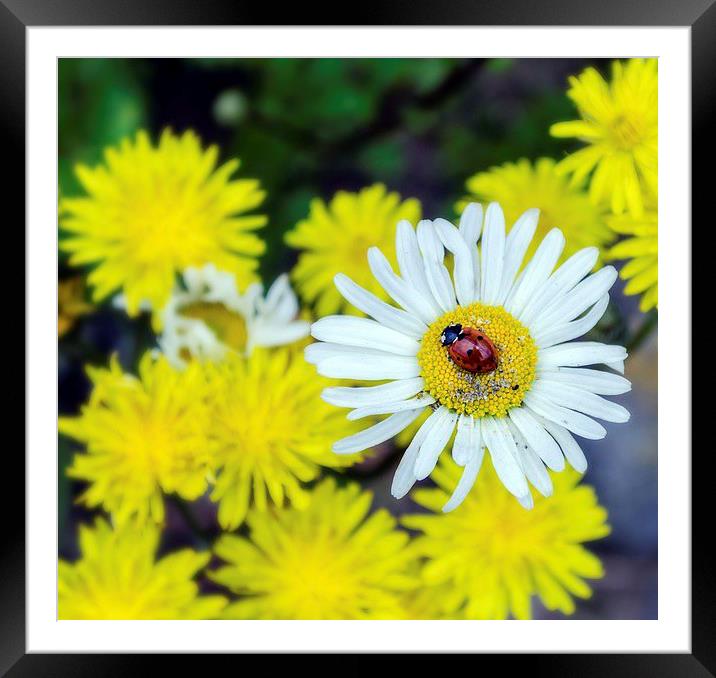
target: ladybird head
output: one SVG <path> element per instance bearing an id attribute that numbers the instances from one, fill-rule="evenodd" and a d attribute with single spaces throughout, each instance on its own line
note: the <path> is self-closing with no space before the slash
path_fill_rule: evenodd
<path id="1" fill-rule="evenodd" d="M 444 346 L 449 346 L 455 342 L 459 337 L 462 330 L 462 324 L 454 324 L 446 327 L 442 332 L 440 338 L 441 344 Z"/>

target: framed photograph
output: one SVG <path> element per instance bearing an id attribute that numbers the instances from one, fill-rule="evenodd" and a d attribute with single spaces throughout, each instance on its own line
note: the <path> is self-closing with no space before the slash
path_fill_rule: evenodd
<path id="1" fill-rule="evenodd" d="M 713 558 L 708 549 L 707 462 L 691 455 L 691 198 L 708 195 L 704 173 L 690 169 L 712 140 L 715 9 L 708 0 L 675 6 L 500 3 L 376 3 L 358 8 L 354 25 L 335 25 L 330 14 L 280 26 L 267 23 L 274 13 L 234 3 L 0 2 L 4 140 L 8 159 L 7 196 L 26 226 L 26 458 L 7 452 L 8 478 L 26 477 L 25 522 L 18 497 L 6 501 L 0 670 L 9 675 L 124 675 L 151 653 L 500 653 L 542 674 L 704 676 L 715 674 Z"/>

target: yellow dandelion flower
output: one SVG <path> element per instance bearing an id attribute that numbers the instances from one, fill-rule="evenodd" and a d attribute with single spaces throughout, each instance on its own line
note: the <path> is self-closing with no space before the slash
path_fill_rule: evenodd
<path id="1" fill-rule="evenodd" d="M 577 137 L 588 145 L 565 158 L 559 165 L 560 170 L 571 174 L 575 184 L 579 184 L 594 170 L 590 185 L 590 196 L 594 202 L 608 201 L 613 212 L 619 214 L 626 210 L 636 217 L 642 217 L 645 194 L 655 196 L 657 192 L 658 151 L 658 80 L 656 59 L 631 59 L 625 62 L 615 61 L 612 65 L 612 80 L 608 83 L 597 70 L 591 67 L 586 69 L 578 76 L 569 78 L 570 88 L 567 93 L 576 105 L 582 119 L 553 124 L 549 132 L 556 137 Z"/>
<path id="2" fill-rule="evenodd" d="M 318 478 L 321 467 L 340 468 L 356 463 L 360 455 L 341 458 L 330 451 L 335 436 L 357 431 L 359 426 L 319 398 L 321 390 L 331 381 L 316 377 L 314 370 L 294 348 L 256 349 L 247 360 L 236 353 L 227 354 L 222 362 L 206 363 L 211 423 L 209 434 L 215 455 L 217 478 L 211 497 L 219 503 L 218 518 L 222 528 L 233 529 L 242 523 L 251 503 L 260 511 L 266 510 L 269 499 L 280 507 L 285 499 L 301 507 L 305 506 L 309 495 L 300 485 Z"/>
<path id="3" fill-rule="evenodd" d="M 512 224 L 529 208 L 538 208 L 540 212 L 536 239 L 532 241 L 527 256 L 531 256 L 536 249 L 538 241 L 553 228 L 560 228 L 566 237 L 567 243 L 562 257 L 566 258 L 583 247 L 593 246 L 602 247 L 615 238 L 607 226 L 600 208 L 592 204 L 582 187 L 573 185 L 565 176 L 557 171 L 557 163 L 551 158 L 541 158 L 533 163 L 524 158 L 514 163 L 507 163 L 476 174 L 467 180 L 466 186 L 470 196 L 457 204 L 457 208 L 460 214 L 471 201 L 486 203 L 494 201 L 500 203 L 504 211 L 506 223 Z"/>
<path id="4" fill-rule="evenodd" d="M 60 559 L 58 566 L 58 602 L 60 619 L 205 619 L 218 617 L 226 603 L 226 598 L 218 595 L 201 596 L 193 578 L 208 562 L 211 553 L 200 553 L 186 548 L 160 558 L 156 558 L 160 532 L 156 526 L 129 524 L 114 531 L 104 519 L 98 519 L 93 527 L 81 526 L 78 531 L 82 557 L 72 564 Z"/>
<path id="5" fill-rule="evenodd" d="M 212 579 L 244 597 L 227 608 L 226 616 L 243 619 L 399 619 L 403 617 L 401 597 L 417 583 L 410 573 L 414 557 L 407 545 L 409 535 L 396 529 L 396 521 L 384 508 L 370 514 L 371 494 L 353 483 L 338 489 L 333 479 L 326 479 L 313 489 L 303 511 L 293 507 L 267 512 L 251 511 L 247 520 L 250 532 L 248 538 L 225 534 L 217 541 L 216 554 L 228 564 L 209 574 Z"/>
<path id="6" fill-rule="evenodd" d="M 204 398 L 204 379 L 199 363 L 191 363 L 183 372 L 172 368 L 165 357 L 155 358 L 147 352 L 140 361 L 138 377 L 124 373 L 115 358 L 107 369 L 88 368 L 88 372 L 94 387 L 88 403 L 83 407 L 79 416 L 60 418 L 59 431 L 85 444 L 87 451 L 76 455 L 67 473 L 70 477 L 90 483 L 80 500 L 89 507 L 102 506 L 120 525 L 135 516 L 140 522 L 148 520 L 162 522 L 164 517 L 162 492 L 175 493 L 188 500 L 196 499 L 206 491 L 210 465 L 210 455 L 207 439 L 207 410 Z"/>
<path id="7" fill-rule="evenodd" d="M 77 319 L 93 310 L 93 306 L 85 300 L 85 284 L 83 276 L 75 276 L 58 282 L 58 337 L 62 337 L 70 331 L 76 323 Z"/>
<path id="8" fill-rule="evenodd" d="M 655 205 L 647 203 L 646 210 L 640 219 L 627 214 L 613 216 L 609 221 L 611 228 L 619 234 L 629 236 L 607 251 L 607 257 L 613 259 L 629 259 L 620 272 L 620 277 L 629 281 L 625 287 L 624 292 L 629 295 L 642 294 L 640 305 L 641 311 L 646 312 L 658 305 L 658 213 Z"/>
<path id="9" fill-rule="evenodd" d="M 592 487 L 578 484 L 580 475 L 571 471 L 553 474 L 554 494 L 548 499 L 537 497 L 532 511 L 525 511 L 515 502 L 499 480 L 490 462 L 486 460 L 481 481 L 456 510 L 444 515 L 413 515 L 404 517 L 403 524 L 422 533 L 414 542 L 415 548 L 428 560 L 422 572 L 425 584 L 433 587 L 448 586 L 449 594 L 439 594 L 446 615 L 463 614 L 468 618 L 505 619 L 510 615 L 521 620 L 531 618 L 531 597 L 536 594 L 548 609 L 570 614 L 575 610 L 574 598 L 588 598 L 592 591 L 584 580 L 603 577 L 601 561 L 584 547 L 582 543 L 606 536 L 610 532 L 605 509 L 600 506 Z M 432 476 L 438 488 L 417 490 L 412 494 L 415 502 L 439 514 L 463 470 L 444 457 Z"/>
<path id="10" fill-rule="evenodd" d="M 137 316 L 143 303 L 151 305 L 155 330 L 161 326 L 160 313 L 174 289 L 176 274 L 191 266 L 200 266 L 212 262 L 221 269 L 235 274 L 241 288 L 256 280 L 257 257 L 265 250 L 264 242 L 251 232 L 267 223 L 264 216 L 243 214 L 261 204 L 265 194 L 254 179 L 234 180 L 230 178 L 239 167 L 239 160 L 232 160 L 217 168 L 218 149 L 215 145 L 204 150 L 198 137 L 191 130 L 179 136 L 165 130 L 155 148 L 145 132 L 141 130 L 134 139 L 125 139 L 118 147 L 106 149 L 104 163 L 93 168 L 77 165 L 76 173 L 87 194 L 83 197 L 63 198 L 61 202 L 60 225 L 67 236 L 59 246 L 70 255 L 70 264 L 95 266 L 87 278 L 93 289 L 93 299 L 99 301 L 122 289 L 128 315 Z"/>
<path id="11" fill-rule="evenodd" d="M 396 224 L 403 219 L 414 222 L 421 217 L 421 205 L 415 198 L 402 201 L 399 193 L 389 192 L 383 184 L 376 184 L 355 194 L 339 190 L 327 206 L 321 199 L 313 199 L 309 216 L 298 223 L 294 229 L 286 234 L 285 240 L 291 247 L 302 250 L 292 276 L 300 296 L 306 303 L 314 305 L 319 316 L 344 310 L 356 312 L 355 308 L 347 304 L 334 286 L 333 279 L 337 273 L 347 273 L 351 278 L 382 299 L 387 300 L 386 295 L 367 270 L 366 261 L 367 250 L 374 245 L 381 247 L 391 261 L 395 261 L 394 232 Z"/>

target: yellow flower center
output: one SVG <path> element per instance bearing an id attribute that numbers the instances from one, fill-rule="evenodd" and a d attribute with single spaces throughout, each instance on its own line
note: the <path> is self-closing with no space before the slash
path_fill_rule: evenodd
<path id="1" fill-rule="evenodd" d="M 190 318 L 202 320 L 215 334 L 218 340 L 227 346 L 241 353 L 245 351 L 248 337 L 245 319 L 239 314 L 227 308 L 224 304 L 217 302 L 196 302 L 181 308 L 181 315 Z"/>
<path id="2" fill-rule="evenodd" d="M 537 360 L 537 348 L 526 327 L 501 307 L 476 303 L 463 307 L 459 306 L 440 317 L 431 324 L 425 334 L 417 357 L 425 384 L 424 390 L 435 398 L 436 402 L 462 414 L 469 414 L 476 418 L 487 416 L 505 416 L 510 408 L 520 405 L 534 380 Z M 441 334 L 446 327 L 457 324 L 476 329 L 491 340 L 499 354 L 497 369 L 485 374 L 472 373 L 459 367 L 450 357 L 449 348 L 442 345 Z"/>
<path id="3" fill-rule="evenodd" d="M 642 125 L 637 124 L 637 121 L 624 115 L 616 117 L 612 124 L 612 134 L 616 146 L 623 150 L 632 150 L 640 144 L 643 138 L 642 129 Z"/>
<path id="4" fill-rule="evenodd" d="M 345 545 L 328 538 L 310 543 L 296 542 L 287 549 L 283 566 L 276 577 L 277 587 L 284 602 L 293 612 L 292 617 L 310 619 L 335 616 L 340 616 L 342 610 L 348 607 L 358 594 L 360 583 L 355 569 L 351 567 L 351 561 L 341 557 L 341 552 L 345 550 Z"/>
<path id="5" fill-rule="evenodd" d="M 549 548 L 551 541 L 558 532 L 550 519 L 535 520 L 535 514 L 527 511 L 506 492 L 500 486 L 484 493 L 484 499 L 490 501 L 490 517 L 481 519 L 475 516 L 474 512 L 466 511 L 462 523 L 465 555 L 471 551 L 474 558 L 482 558 L 498 567 L 517 567 L 545 548 Z M 499 530 L 494 529 L 499 525 Z"/>

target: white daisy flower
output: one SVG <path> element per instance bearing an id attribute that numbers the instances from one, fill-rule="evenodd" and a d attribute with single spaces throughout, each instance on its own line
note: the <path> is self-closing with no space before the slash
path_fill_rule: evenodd
<path id="1" fill-rule="evenodd" d="M 396 499 L 405 496 L 416 481 L 428 477 L 455 430 L 452 457 L 465 471 L 444 511 L 452 510 L 462 502 L 476 480 L 486 448 L 503 485 L 528 509 L 533 505 L 528 482 L 547 497 L 553 489 L 546 467 L 559 472 L 567 461 L 579 472 L 586 470 L 587 460 L 573 435 L 601 440 L 607 432 L 595 419 L 625 423 L 630 417 L 627 409 L 602 397 L 629 392 L 631 384 L 621 375 L 585 367 L 603 364 L 623 373 L 626 350 L 619 346 L 574 340 L 591 329 L 603 315 L 617 272 L 611 265 L 591 274 L 599 255 L 596 247 L 580 250 L 555 269 L 566 242 L 560 229 L 549 231 L 530 261 L 521 266 L 537 225 L 539 210 L 527 210 L 506 235 L 503 211 L 495 202 L 487 207 L 484 223 L 481 205 L 472 203 L 462 214 L 458 228 L 443 219 L 419 221 L 416 232 L 407 220 L 397 224 L 396 247 L 400 275 L 396 274 L 382 252 L 374 247 L 367 252 L 372 273 L 399 307 L 388 305 L 340 273 L 335 278 L 336 287 L 349 302 L 373 318 L 328 315 L 312 325 L 311 333 L 319 342 L 306 347 L 306 356 L 322 375 L 335 378 L 386 381 L 378 386 L 327 388 L 321 397 L 336 406 L 352 408 L 349 419 L 389 414 L 384 420 L 334 444 L 335 453 L 351 454 L 384 442 L 408 426 L 428 407 L 433 411 L 416 433 L 398 466 L 391 489 Z M 447 250 L 454 261 L 452 276 L 444 264 Z"/>
<path id="2" fill-rule="evenodd" d="M 161 350 L 174 365 L 183 366 L 189 357 L 205 360 L 219 360 L 229 349 L 248 355 L 257 346 L 267 347 L 288 344 L 308 336 L 310 326 L 308 322 L 297 319 L 299 304 L 286 275 L 279 276 L 264 296 L 263 284 L 257 283 L 251 284 L 243 295 L 238 292 L 235 275 L 217 269 L 212 263 L 200 268 L 188 267 L 182 275 L 186 290 L 175 290 L 162 314 L 163 331 L 158 340 Z"/>

